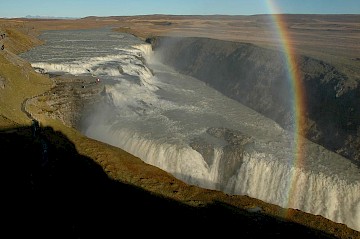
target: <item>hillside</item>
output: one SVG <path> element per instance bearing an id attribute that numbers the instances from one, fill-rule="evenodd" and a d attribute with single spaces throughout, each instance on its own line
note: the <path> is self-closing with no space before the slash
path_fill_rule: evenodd
<path id="1" fill-rule="evenodd" d="M 6 221 L 2 228 L 14 238 L 21 235 L 52 238 L 92 238 L 99 236 L 108 238 L 118 234 L 129 233 L 136 235 L 162 235 L 164 230 L 167 234 L 204 236 L 233 234 L 235 230 L 246 238 L 264 237 L 279 238 L 360 238 L 360 233 L 350 229 L 344 225 L 332 222 L 322 217 L 291 209 L 287 210 L 246 196 L 234 196 L 185 184 L 164 171 L 145 163 L 138 158 L 122 150 L 85 137 L 73 128 L 66 126 L 60 117 L 54 117 L 48 104 L 47 92 L 54 89 L 58 92 L 67 92 L 74 97 L 74 103 L 83 96 L 75 90 L 66 91 L 65 87 L 77 87 L 76 82 L 71 80 L 65 85 L 47 75 L 41 75 L 35 72 L 28 63 L 19 58 L 16 54 L 42 43 L 36 39 L 38 29 L 63 28 L 67 26 L 75 28 L 102 26 L 90 19 L 80 19 L 78 23 L 74 20 L 52 21 L 44 27 L 44 21 L 19 22 L 11 20 L 2 20 L 0 30 L 7 35 L 4 41 L 5 49 L 0 52 L 0 117 L 0 136 L 2 148 L 3 176 L 2 184 L 4 199 L 3 210 Z M 33 135 L 31 123 L 32 117 L 40 121 L 40 131 Z"/>

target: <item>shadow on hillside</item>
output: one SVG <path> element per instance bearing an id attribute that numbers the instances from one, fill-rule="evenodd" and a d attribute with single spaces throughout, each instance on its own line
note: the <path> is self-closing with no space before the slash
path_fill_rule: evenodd
<path id="1" fill-rule="evenodd" d="M 62 133 L 54 131 L 51 127 L 40 128 L 40 132 L 36 136 L 32 136 L 32 127 L 21 127 L 0 131 L 1 157 L 1 184 L 2 206 L 1 210 L 3 233 L 7 232 L 10 238 L 19 238 L 24 235 L 36 238 L 109 238 L 145 236 L 155 236 L 160 237 L 234 235 L 245 238 L 333 238 L 317 231 L 298 225 L 257 213 L 253 213 L 233 208 L 228 205 L 217 203 L 201 208 L 191 207 L 172 200 L 157 196 L 136 187 L 111 180 L 107 176 L 101 167 L 89 158 L 79 154 L 73 144 Z"/>

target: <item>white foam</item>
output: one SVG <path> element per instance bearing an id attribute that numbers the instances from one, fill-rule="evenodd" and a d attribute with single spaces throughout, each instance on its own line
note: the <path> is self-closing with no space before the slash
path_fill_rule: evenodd
<path id="1" fill-rule="evenodd" d="M 359 181 L 351 182 L 340 179 L 336 174 L 331 175 L 326 175 L 320 172 L 307 171 L 276 160 L 268 160 L 268 158 L 277 156 L 268 155 L 263 153 L 251 153 L 245 155 L 243 165 L 238 169 L 238 173 L 231 178 L 228 183 L 226 192 L 233 194 L 247 195 L 287 208 L 294 208 L 317 215 L 321 215 L 336 222 L 343 223 L 356 230 L 360 230 L 360 219 L 359 215 L 360 205 L 360 185 Z"/>
<path id="2" fill-rule="evenodd" d="M 121 148 L 144 160 L 145 162 L 158 167 L 172 174 L 179 179 L 191 184 L 206 188 L 213 189 L 225 188 L 224 193 L 246 195 L 287 208 L 294 208 L 317 215 L 321 215 L 336 222 L 343 223 L 356 230 L 360 229 L 359 205 L 360 185 L 359 181 L 351 182 L 342 179 L 335 174 L 327 175 L 323 173 L 296 167 L 284 160 L 277 160 L 278 156 L 262 152 L 258 152 L 251 148 L 244 153 L 243 162 L 234 175 L 226 182 L 219 181 L 219 163 L 223 153 L 221 148 L 214 148 L 214 159 L 212 165 L 208 165 L 200 154 L 185 143 L 176 142 L 172 143 L 165 138 L 153 139 L 134 128 L 128 129 L 122 125 L 107 126 L 103 123 L 97 122 L 90 126 L 85 134 L 90 137 L 95 138 Z"/>
<path id="3" fill-rule="evenodd" d="M 172 174 L 178 178 L 190 184 L 217 190 L 224 188 L 226 193 L 246 195 L 287 208 L 295 208 L 309 213 L 321 215 L 336 222 L 344 223 L 356 230 L 360 229 L 359 207 L 360 199 L 360 178 L 359 169 L 349 161 L 340 156 L 304 139 L 304 143 L 301 149 L 304 160 L 304 165 L 296 164 L 297 157 L 294 153 L 293 134 L 286 132 L 270 120 L 226 98 L 207 99 L 210 103 L 205 106 L 197 98 L 202 94 L 200 90 L 194 97 L 193 105 L 186 105 L 159 98 L 156 92 L 139 85 L 135 87 L 131 83 L 113 91 L 112 98 L 119 105 L 130 105 L 129 111 L 121 111 L 130 118 L 118 124 L 111 122 L 107 129 L 99 131 L 98 128 L 105 123 L 97 122 L 91 125 L 86 134 L 91 137 L 97 138 L 99 134 L 103 134 L 101 140 L 121 148 L 137 156 L 146 162 L 156 166 Z M 235 159 L 242 162 L 228 181 L 222 182 L 219 176 L 220 162 L 227 162 L 223 157 L 223 149 L 218 147 L 214 148 L 214 159 L 212 165 L 208 165 L 199 153 L 193 150 L 188 143 L 188 139 L 195 135 L 201 135 L 204 129 L 195 132 L 192 127 L 188 132 L 178 121 L 188 124 L 193 121 L 197 121 L 204 126 L 214 123 L 201 116 L 206 113 L 206 117 L 214 117 L 209 112 L 226 116 L 227 120 L 234 121 L 242 131 L 254 138 L 254 143 L 247 145 L 242 158 Z M 134 102 L 146 102 L 150 108 L 147 115 L 141 115 L 134 108 L 146 109 L 141 105 L 134 106 Z M 187 117 L 193 114 L 199 118 L 189 118 L 182 120 L 183 115 L 179 113 L 178 118 L 168 117 L 168 112 L 184 112 Z M 167 90 L 166 85 L 154 79 L 155 86 Z M 187 100 L 194 94 L 183 89 L 186 94 Z M 170 88 L 176 91 L 177 85 L 171 84 Z M 205 107 L 199 109 L 197 104 Z"/>
<path id="4" fill-rule="evenodd" d="M 85 58 L 80 60 L 75 61 L 66 63 L 57 63 L 37 62 L 30 64 L 35 68 L 39 68 L 44 69 L 45 72 L 63 72 L 75 75 L 86 74 L 90 73 L 95 76 L 105 75 L 110 76 L 121 76 L 125 74 L 138 77 L 143 80 L 144 84 L 148 84 L 147 80 L 153 76 L 149 68 L 143 64 L 144 63 L 133 55 L 111 55 L 100 57 Z"/>
<path id="5" fill-rule="evenodd" d="M 314 214 L 318 214 L 337 222 L 343 223 L 356 230 L 360 230 L 360 170 L 342 157 L 308 141 L 300 148 L 304 158 L 303 165 L 297 164 L 292 134 L 283 130 L 275 122 L 224 96 L 197 80 L 179 74 L 166 67 L 155 68 L 155 77 L 145 64 L 149 62 L 154 63 L 150 44 L 138 44 L 131 41 L 129 46 L 116 45 L 104 55 L 91 57 L 72 55 L 76 60 L 66 61 L 60 60 L 56 63 L 41 62 L 33 63 L 34 67 L 42 68 L 47 72 L 60 71 L 77 74 L 91 73 L 97 75 L 105 75 L 118 83 L 105 86 L 106 104 L 101 106 L 86 121 L 87 127 L 83 132 L 88 136 L 121 148 L 149 163 L 158 167 L 172 174 L 176 177 L 190 184 L 212 189 L 225 188 L 225 192 L 231 194 L 245 194 L 284 207 L 292 207 Z M 210 127 L 224 127 L 238 131 L 253 138 L 253 142 L 243 146 L 243 153 L 237 158 L 226 159 L 223 147 L 216 145 L 211 165 L 207 164 L 200 153 L 190 147 L 189 142 L 195 137 L 206 137 L 206 130 Z M 239 166 L 231 170 L 234 174 L 224 178 L 219 176 L 224 167 L 219 163 L 235 160 Z M 109 45 L 104 43 L 98 48 L 99 52 Z M 75 34 L 75 40 L 81 35 Z M 116 50 L 117 54 L 113 54 L 112 50 Z M 106 36 L 101 41 L 107 41 Z"/>

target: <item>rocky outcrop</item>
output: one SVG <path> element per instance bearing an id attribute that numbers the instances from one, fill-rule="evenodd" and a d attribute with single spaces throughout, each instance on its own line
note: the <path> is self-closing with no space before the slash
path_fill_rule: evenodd
<path id="1" fill-rule="evenodd" d="M 225 128 L 209 128 L 207 131 L 208 134 L 219 139 L 224 139 L 227 143 L 223 148 L 223 153 L 220 159 L 219 167 L 218 169 L 220 185 L 226 185 L 225 182 L 229 182 L 229 179 L 235 175 L 236 175 L 237 171 L 241 166 L 244 158 L 245 147 L 250 144 L 254 142 L 252 137 L 244 134 L 243 132 L 232 130 Z M 221 188 L 222 191 L 226 188 Z"/>
<path id="2" fill-rule="evenodd" d="M 295 123 L 293 82 L 289 80 L 289 70 L 283 53 L 275 50 L 262 48 L 248 43 L 230 42 L 204 38 L 189 38 L 159 37 L 148 39 L 160 60 L 173 67 L 180 72 L 195 77 L 229 97 L 255 110 L 279 123 L 284 129 L 291 129 Z M 302 93 L 305 98 L 304 114 L 305 122 L 302 134 L 311 140 L 356 162 L 360 165 L 360 92 L 355 81 L 347 76 L 331 65 L 323 61 L 304 56 L 298 56 L 296 59 L 299 79 L 303 88 Z M 347 84 L 351 81 L 356 84 Z"/>
<path id="3" fill-rule="evenodd" d="M 54 86 L 50 91 L 43 94 L 32 99 L 31 100 L 30 104 L 39 105 L 40 102 L 46 101 L 46 108 L 45 106 L 42 113 L 48 117 L 60 120 L 64 125 L 75 128 L 79 128 L 79 124 L 81 121 L 82 117 L 84 117 L 93 109 L 92 106 L 98 103 L 101 97 L 101 93 L 104 91 L 104 86 L 101 82 L 97 82 L 96 78 L 83 76 L 82 77 L 78 77 L 70 75 L 64 75 L 62 76 L 53 76 Z"/>
<path id="4" fill-rule="evenodd" d="M 223 142 L 221 155 L 219 159 L 219 162 L 215 162 L 215 148 L 217 148 L 214 143 L 210 142 L 205 139 L 201 138 L 194 139 L 190 144 L 191 147 L 202 155 L 206 163 L 210 166 L 214 164 L 214 163 L 218 163 L 218 182 L 219 190 L 225 191 L 225 186 L 231 177 L 236 176 L 237 171 L 242 165 L 245 149 L 248 145 L 254 143 L 254 139 L 250 136 L 244 134 L 244 133 L 237 130 L 232 130 L 225 128 L 217 128 L 213 127 L 206 130 L 207 134 Z"/>

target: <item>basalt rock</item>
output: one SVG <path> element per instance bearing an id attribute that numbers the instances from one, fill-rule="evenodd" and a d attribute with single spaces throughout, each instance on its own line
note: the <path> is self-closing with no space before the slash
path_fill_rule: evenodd
<path id="1" fill-rule="evenodd" d="M 105 89 L 101 82 L 97 82 L 94 77 L 78 77 L 70 75 L 66 75 L 62 76 L 55 76 L 53 77 L 55 85 L 50 91 L 41 96 L 41 97 L 45 98 L 48 106 L 48 111 L 43 113 L 52 118 L 58 119 L 66 125 L 70 127 L 77 128 L 79 127 L 79 123 L 84 115 L 86 115 L 89 110 L 92 110 L 92 106 L 96 104 L 100 101 L 102 91 Z M 33 103 L 37 99 L 32 99 Z"/>
<path id="2" fill-rule="evenodd" d="M 220 157 L 216 163 L 215 158 L 215 151 L 216 145 L 212 142 L 207 141 L 206 139 L 200 138 L 194 139 L 190 146 L 201 154 L 209 167 L 214 166 L 213 164 L 218 164 L 218 185 L 221 187 L 225 187 L 226 184 L 232 176 L 236 175 L 236 171 L 241 167 L 243 160 L 245 149 L 248 145 L 254 142 L 253 138 L 241 132 L 236 130 L 232 130 L 225 128 L 210 128 L 207 130 L 207 134 L 224 142 L 221 148 L 222 152 L 220 153 Z M 224 190 L 224 188 L 220 188 L 220 190 Z"/>
<path id="3" fill-rule="evenodd" d="M 360 99 L 360 92 L 356 79 L 352 79 L 330 64 L 323 61 L 305 56 L 297 56 L 297 84 L 304 88 L 293 93 L 293 79 L 289 78 L 289 73 L 293 71 L 288 65 L 283 53 L 272 49 L 267 49 L 248 43 L 231 42 L 204 38 L 159 37 L 148 39 L 160 60 L 173 67 L 180 72 L 197 78 L 227 96 L 241 103 L 274 120 L 285 129 L 292 130 L 297 120 L 295 116 L 295 108 L 300 107 L 303 111 L 303 122 L 301 134 L 314 142 L 319 144 L 352 160 L 360 165 Z M 300 94 L 305 98 L 304 104 L 298 104 L 294 98 Z"/>

